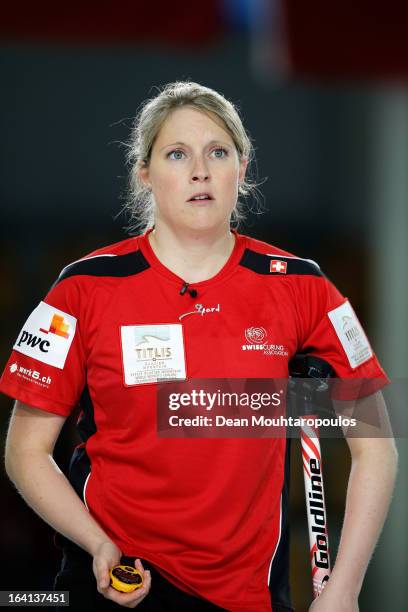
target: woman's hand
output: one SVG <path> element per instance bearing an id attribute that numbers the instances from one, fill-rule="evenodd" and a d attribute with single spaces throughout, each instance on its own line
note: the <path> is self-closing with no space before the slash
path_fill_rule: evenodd
<path id="1" fill-rule="evenodd" d="M 120 605 L 130 608 L 135 608 L 146 596 L 150 590 L 151 582 L 151 573 L 147 570 L 145 571 L 139 559 L 135 560 L 135 568 L 142 572 L 144 581 L 144 585 L 140 588 L 130 593 L 122 593 L 110 586 L 110 569 L 120 563 L 121 555 L 120 549 L 112 542 L 106 541 L 101 544 L 96 551 L 93 558 L 93 570 L 97 583 L 97 590 L 106 598 L 111 600 Z"/>
<path id="2" fill-rule="evenodd" d="M 339 594 L 335 590 L 331 590 L 326 587 L 321 594 L 317 597 L 309 608 L 309 612 L 359 612 L 358 599 L 357 597 L 343 593 Z"/>

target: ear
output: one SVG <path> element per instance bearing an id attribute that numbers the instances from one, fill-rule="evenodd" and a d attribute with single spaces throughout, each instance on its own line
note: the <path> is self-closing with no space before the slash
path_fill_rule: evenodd
<path id="1" fill-rule="evenodd" d="M 139 178 L 142 183 L 146 188 L 151 189 L 151 186 L 149 176 L 149 167 L 144 160 L 139 160 L 137 163 L 137 167 L 135 168 L 135 172 L 136 172 Z"/>
<path id="2" fill-rule="evenodd" d="M 244 181 L 245 177 L 246 170 L 248 165 L 248 158 L 243 157 L 240 162 L 239 175 L 239 182 L 240 184 Z"/>

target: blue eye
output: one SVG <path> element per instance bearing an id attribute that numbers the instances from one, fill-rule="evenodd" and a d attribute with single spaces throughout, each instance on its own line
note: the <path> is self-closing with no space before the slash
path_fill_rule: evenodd
<path id="1" fill-rule="evenodd" d="M 183 151 L 179 149 L 176 149 L 171 151 L 167 154 L 167 158 L 174 160 L 181 160 L 186 155 Z M 221 147 L 215 148 L 212 152 L 217 159 L 221 159 L 227 156 L 228 154 L 227 150 Z"/>
<path id="2" fill-rule="evenodd" d="M 180 156 L 184 155 L 183 151 L 179 150 L 174 150 L 170 152 L 169 152 L 167 156 L 169 158 L 175 160 L 179 160 L 183 158 Z"/>
<path id="3" fill-rule="evenodd" d="M 220 147 L 215 149 L 214 149 L 213 153 L 214 153 L 216 158 L 222 158 L 226 156 L 228 154 L 225 148 Z M 216 154 L 218 153 L 221 153 L 221 155 Z"/>

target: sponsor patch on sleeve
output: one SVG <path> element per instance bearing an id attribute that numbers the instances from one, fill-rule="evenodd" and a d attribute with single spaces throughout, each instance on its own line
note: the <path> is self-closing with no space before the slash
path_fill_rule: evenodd
<path id="1" fill-rule="evenodd" d="M 65 362 L 76 331 L 76 318 L 56 308 L 49 305 L 44 302 L 40 302 L 36 309 L 31 313 L 23 327 L 14 345 L 13 349 L 27 356 L 60 369 L 64 368 Z"/>
<path id="2" fill-rule="evenodd" d="M 350 365 L 354 369 L 361 365 L 372 357 L 373 353 L 371 347 L 363 329 L 359 322 L 355 313 L 348 300 L 340 306 L 328 312 L 328 316 L 345 351 Z"/>

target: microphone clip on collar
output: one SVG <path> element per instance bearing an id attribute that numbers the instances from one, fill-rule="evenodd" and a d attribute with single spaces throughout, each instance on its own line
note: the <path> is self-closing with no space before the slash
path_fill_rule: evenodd
<path id="1" fill-rule="evenodd" d="M 188 290 L 188 292 L 192 298 L 196 298 L 198 294 L 196 289 L 189 289 L 189 284 L 185 282 L 184 283 L 180 291 L 180 295 L 184 295 Z"/>

